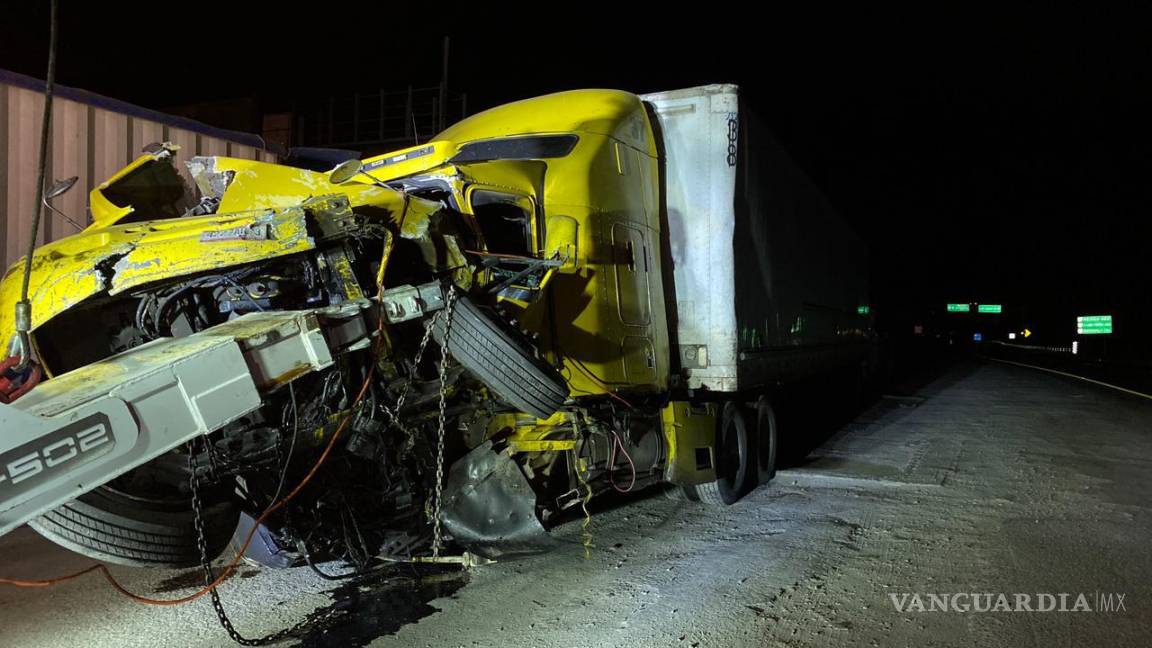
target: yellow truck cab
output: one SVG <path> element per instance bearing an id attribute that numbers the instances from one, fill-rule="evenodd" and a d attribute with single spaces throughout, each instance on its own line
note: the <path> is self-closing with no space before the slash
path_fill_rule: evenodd
<path id="1" fill-rule="evenodd" d="M 459 210 L 474 217 L 490 253 L 564 259 L 564 264 L 551 271 L 543 299 L 535 301 L 535 292 L 511 285 L 499 294 L 514 305 L 517 318 L 540 336 L 541 346 L 563 365 L 563 374 L 575 394 L 593 395 L 616 389 L 661 391 L 667 388 L 669 373 L 668 331 L 662 287 L 659 167 L 654 133 L 643 103 L 635 94 L 610 90 L 579 90 L 511 103 L 475 115 L 446 130 L 428 144 L 366 160 L 363 171 L 382 182 L 403 181 L 405 177 L 442 178 L 450 184 Z"/>
<path id="2" fill-rule="evenodd" d="M 548 527 L 601 491 L 629 492 L 666 481 L 692 500 L 727 506 L 775 474 L 777 386 L 832 371 L 867 377 L 873 350 L 865 249 L 744 105 L 735 86 L 715 85 L 641 96 L 617 90 L 576 90 L 502 105 L 465 119 L 423 144 L 364 160 L 348 159 L 329 172 L 223 157 L 193 157 L 182 177 L 168 146 L 157 146 L 91 192 L 92 223 L 82 232 L 40 247 L 32 259 L 30 348 L 12 345 L 39 373 L 12 376 L 20 395 L 0 408 L 0 534 L 26 522 L 51 540 L 97 559 L 126 564 L 181 566 L 207 561 L 227 546 L 242 511 L 258 521 L 241 544 L 247 547 L 258 527 L 308 560 L 310 538 L 334 548 L 347 540 L 323 514 L 290 527 L 283 508 L 300 492 L 309 511 L 339 510 L 325 498 L 359 502 L 355 516 L 375 520 L 371 539 L 385 548 L 398 533 L 436 554 L 443 541 L 490 558 L 540 546 Z M 18 340 L 14 311 L 24 274 L 19 263 L 0 282 L 0 340 Z M 208 512 L 188 509 L 187 487 L 204 481 Z M 284 501 L 274 477 L 303 480 Z M 339 476 L 320 469 L 328 456 L 338 457 Z M 315 476 L 325 489 L 302 489 Z M 191 531 L 207 527 L 206 543 Z"/>

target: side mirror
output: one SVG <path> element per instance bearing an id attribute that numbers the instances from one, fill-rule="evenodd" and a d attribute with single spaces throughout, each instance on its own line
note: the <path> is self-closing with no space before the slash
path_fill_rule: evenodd
<path id="1" fill-rule="evenodd" d="M 579 252 L 578 243 L 579 225 L 575 218 L 568 216 L 557 215 L 546 218 L 545 258 L 557 257 L 564 263 L 555 271 L 565 273 L 574 273 L 579 267 Z"/>
<path id="2" fill-rule="evenodd" d="M 333 184 L 342 184 L 354 177 L 362 171 L 362 162 L 357 159 L 350 159 L 339 164 L 329 173 L 329 181 Z"/>
<path id="3" fill-rule="evenodd" d="M 44 195 L 44 200 L 51 200 L 69 191 L 78 181 L 78 176 L 74 176 L 69 178 L 54 181 L 53 185 L 49 188 Z"/>

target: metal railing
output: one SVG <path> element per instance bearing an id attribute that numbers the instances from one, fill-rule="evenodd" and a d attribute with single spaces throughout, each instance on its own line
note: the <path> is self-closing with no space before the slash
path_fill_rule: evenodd
<path id="1" fill-rule="evenodd" d="M 294 145 L 361 148 L 378 146 L 414 144 L 426 141 L 445 127 L 467 115 L 467 95 L 462 93 L 442 93 L 439 85 L 398 91 L 382 90 L 372 92 L 330 97 L 320 102 L 296 107 Z"/>

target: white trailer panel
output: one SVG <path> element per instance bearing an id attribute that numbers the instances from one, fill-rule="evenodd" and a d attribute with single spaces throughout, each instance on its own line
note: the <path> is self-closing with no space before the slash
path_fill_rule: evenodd
<path id="1" fill-rule="evenodd" d="M 743 104 L 736 85 L 721 84 L 643 95 L 653 112 L 665 173 L 665 209 L 675 304 L 669 315 L 677 356 L 689 388 L 733 392 L 816 372 L 834 366 L 862 362 L 871 336 L 867 292 L 867 252 L 862 242 L 837 216 L 820 193 Z"/>

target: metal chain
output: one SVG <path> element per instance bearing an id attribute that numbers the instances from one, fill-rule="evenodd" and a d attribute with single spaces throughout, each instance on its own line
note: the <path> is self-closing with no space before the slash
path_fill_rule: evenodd
<path id="1" fill-rule="evenodd" d="M 291 626 L 259 638 L 251 639 L 245 637 L 235 628 L 223 607 L 218 591 L 214 586 L 209 592 L 212 605 L 220 624 L 235 643 L 246 646 L 261 646 L 276 643 L 306 628 L 315 628 L 327 623 L 340 612 L 330 607 L 322 616 L 312 619 L 306 618 Z M 199 495 L 199 481 L 195 468 L 193 443 L 189 443 L 189 480 L 194 516 L 194 524 L 197 534 L 197 543 L 200 555 L 201 566 L 204 573 L 205 585 L 212 583 L 214 579 L 208 555 L 202 510 L 202 505 Z M 205 436 L 205 444 L 209 443 Z"/>
<path id="2" fill-rule="evenodd" d="M 432 556 L 438 558 L 442 543 L 441 517 L 446 427 L 446 373 L 448 362 L 448 341 L 451 328 L 453 308 L 456 300 L 456 289 L 454 285 L 449 285 L 445 309 L 436 314 L 425 331 L 413 362 L 419 363 L 431 337 L 432 331 L 441 316 L 445 316 L 445 330 L 441 350 L 441 361 L 439 371 L 439 403 L 435 489 L 433 512 L 433 533 Z M 251 639 L 245 637 L 238 632 L 224 609 L 217 590 L 214 586 L 209 592 L 212 604 L 220 624 L 236 644 L 247 646 L 263 646 L 281 641 L 306 627 L 316 627 L 327 622 L 339 613 L 336 609 L 329 609 L 324 616 L 314 619 L 305 619 L 291 626 L 259 638 Z M 189 480 L 198 548 L 206 586 L 214 580 L 208 553 L 199 489 L 199 481 L 195 466 L 193 446 L 189 443 Z M 393 408 L 381 407 L 395 425 L 407 431 L 398 417 L 412 382 L 408 381 L 403 388 Z"/>
<path id="3" fill-rule="evenodd" d="M 389 417 L 390 422 L 410 437 L 412 433 L 400 420 L 399 413 L 410 390 L 413 381 L 409 380 L 404 385 L 393 408 L 389 409 L 386 405 L 381 405 L 381 409 Z M 431 338 L 433 329 L 444 311 L 438 311 L 433 317 L 426 328 L 413 361 L 413 367 L 419 365 L 428 343 Z M 454 295 L 455 287 L 451 286 L 449 291 L 450 295 Z"/>
<path id="4" fill-rule="evenodd" d="M 446 428 L 446 372 L 448 364 L 448 357 L 449 337 L 451 329 L 453 308 L 456 297 L 455 285 L 450 285 L 446 301 L 444 337 L 441 343 L 441 361 L 439 371 L 439 401 L 435 487 L 433 510 L 433 531 L 432 554 L 433 558 L 439 558 L 442 541 L 441 516 Z"/>

